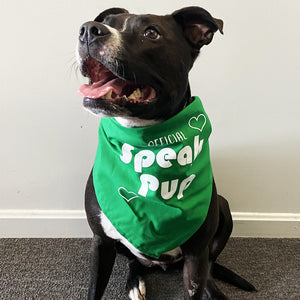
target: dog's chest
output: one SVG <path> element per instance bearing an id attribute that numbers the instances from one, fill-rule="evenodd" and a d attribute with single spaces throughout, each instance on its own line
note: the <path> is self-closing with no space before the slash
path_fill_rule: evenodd
<path id="1" fill-rule="evenodd" d="M 105 215 L 102 211 L 101 213 L 101 224 L 104 231 L 107 236 L 117 241 L 118 241 L 128 248 L 136 257 L 140 259 L 142 263 L 147 264 L 159 264 L 158 260 L 154 261 L 147 260 L 146 257 L 125 238 L 119 233 L 110 221 Z M 170 251 L 163 253 L 165 255 L 176 258 L 176 261 L 181 258 L 182 252 L 180 247 L 178 247 Z"/>

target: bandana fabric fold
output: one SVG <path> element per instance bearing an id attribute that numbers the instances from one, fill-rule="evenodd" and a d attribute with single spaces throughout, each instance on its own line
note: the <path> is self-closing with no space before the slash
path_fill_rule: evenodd
<path id="1" fill-rule="evenodd" d="M 211 200 L 213 178 L 210 160 L 208 139 L 211 133 L 211 124 L 198 97 L 194 97 L 193 102 L 172 118 L 153 126 L 137 128 L 127 128 L 122 126 L 113 118 L 102 119 L 99 126 L 99 142 L 93 170 L 93 180 L 97 199 L 102 210 L 117 230 L 123 236 L 137 249 L 150 257 L 157 258 L 162 254 L 179 246 L 189 239 L 200 227 L 205 220 Z"/>

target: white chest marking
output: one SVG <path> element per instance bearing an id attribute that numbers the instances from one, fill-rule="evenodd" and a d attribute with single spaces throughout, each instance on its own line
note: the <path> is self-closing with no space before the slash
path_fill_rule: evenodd
<path id="1" fill-rule="evenodd" d="M 137 257 L 143 259 L 141 260 L 145 260 L 145 256 L 137 249 L 125 238 L 119 233 L 110 221 L 105 215 L 102 211 L 101 214 L 101 224 L 106 235 L 111 238 L 122 243 L 125 246 Z M 174 249 L 164 253 L 163 254 L 169 255 L 174 257 L 178 257 L 182 252 L 180 247 L 178 247 Z"/>
<path id="2" fill-rule="evenodd" d="M 131 243 L 120 234 L 112 224 L 108 218 L 107 218 L 103 212 L 101 212 L 101 224 L 106 235 L 111 238 L 122 243 L 124 245 L 136 256 L 143 259 L 145 258 L 139 250 L 134 247 Z"/>

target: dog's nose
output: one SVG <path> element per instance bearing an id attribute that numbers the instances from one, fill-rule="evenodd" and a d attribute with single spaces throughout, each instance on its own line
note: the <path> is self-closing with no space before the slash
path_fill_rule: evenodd
<path id="1" fill-rule="evenodd" d="M 80 41 L 85 42 L 91 43 L 98 39 L 103 37 L 109 35 L 110 33 L 109 29 L 104 25 L 98 22 L 86 22 L 80 27 L 79 36 Z"/>

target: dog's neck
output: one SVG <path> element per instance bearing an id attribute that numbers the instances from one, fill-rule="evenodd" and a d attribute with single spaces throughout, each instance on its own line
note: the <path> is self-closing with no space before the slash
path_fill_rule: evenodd
<path id="1" fill-rule="evenodd" d="M 156 124 L 158 124 L 164 121 L 163 119 L 151 119 L 149 120 L 145 119 L 141 119 L 137 117 L 115 117 L 116 121 L 124 127 L 134 128 L 141 127 L 145 127 L 152 126 Z M 193 100 L 190 93 L 190 89 L 188 85 L 188 87 L 185 99 L 188 99 L 183 102 L 184 103 L 179 110 L 180 111 L 187 107 Z"/>
<path id="2" fill-rule="evenodd" d="M 126 118 L 122 117 L 115 117 L 116 121 L 124 127 L 132 127 L 130 128 L 136 127 L 134 128 L 141 127 L 146 127 L 154 125 L 162 122 L 164 120 L 148 120 L 142 119 L 135 117 L 131 117 Z"/>
<path id="3" fill-rule="evenodd" d="M 146 127 L 155 125 L 160 123 L 164 121 L 165 120 L 159 119 L 160 120 L 154 119 L 149 119 L 151 120 L 136 118 L 138 117 L 126 117 L 128 118 L 122 117 L 115 117 L 116 121 L 124 127 L 133 128 L 142 127 Z M 186 101 L 182 109 L 183 109 L 192 101 Z"/>

